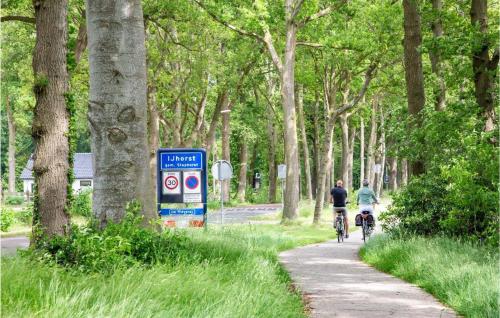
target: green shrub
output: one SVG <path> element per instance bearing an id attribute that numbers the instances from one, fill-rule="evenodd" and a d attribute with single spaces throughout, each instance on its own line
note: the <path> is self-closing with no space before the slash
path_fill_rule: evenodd
<path id="1" fill-rule="evenodd" d="M 0 214 L 0 230 L 4 232 L 7 232 L 14 222 L 15 214 L 13 210 L 8 208 L 2 207 Z"/>
<path id="2" fill-rule="evenodd" d="M 79 192 L 79 193 L 75 195 L 71 206 L 71 214 L 74 215 L 78 215 L 86 217 L 91 217 L 92 215 L 92 190 L 90 189 L 86 189 Z"/>
<path id="3" fill-rule="evenodd" d="M 7 196 L 5 199 L 5 204 L 8 205 L 20 205 L 25 202 L 23 196 Z"/>
<path id="4" fill-rule="evenodd" d="M 393 203 L 391 208 L 380 216 L 384 229 L 392 233 L 413 233 L 423 235 L 447 234 L 458 237 L 466 237 L 483 241 L 484 240 L 493 245 L 498 244 L 498 192 L 493 188 L 485 184 L 480 179 L 468 162 L 462 161 L 452 166 L 444 166 L 438 171 L 430 171 L 422 176 L 411 180 L 407 187 L 393 197 Z"/>
<path id="5" fill-rule="evenodd" d="M 30 225 L 32 224 L 33 216 L 33 204 L 32 202 L 25 206 L 21 212 L 17 213 L 16 217 L 18 222 L 26 225 Z"/>

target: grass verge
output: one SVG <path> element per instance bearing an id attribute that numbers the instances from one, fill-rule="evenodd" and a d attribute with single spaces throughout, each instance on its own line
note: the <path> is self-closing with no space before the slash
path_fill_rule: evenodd
<path id="1" fill-rule="evenodd" d="M 379 235 L 370 240 L 361 250 L 360 255 L 364 261 L 383 271 L 415 284 L 421 287 L 465 317 L 499 318 L 499 291 L 498 252 L 468 243 L 441 237 L 432 238 L 412 237 L 403 239 L 392 238 L 387 235 Z"/>
<path id="2" fill-rule="evenodd" d="M 182 230 L 181 234 L 187 236 L 191 243 L 178 253 L 179 258 L 171 263 L 132 267 L 115 271 L 108 275 L 97 273 L 85 274 L 73 269 L 66 269 L 28 260 L 19 256 L 2 259 L 1 284 L 2 317 L 306 317 L 300 294 L 290 291 L 290 282 L 287 274 L 278 263 L 278 252 L 301 245 L 323 241 L 335 237 L 329 226 L 279 225 L 250 225 L 228 227 L 224 229 L 196 230 Z"/>

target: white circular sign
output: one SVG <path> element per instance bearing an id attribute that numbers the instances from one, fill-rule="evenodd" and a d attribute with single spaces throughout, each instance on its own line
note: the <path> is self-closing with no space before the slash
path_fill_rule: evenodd
<path id="1" fill-rule="evenodd" d="M 212 165 L 211 171 L 214 178 L 214 179 L 219 180 L 226 180 L 231 179 L 233 173 L 231 164 L 228 161 L 224 160 L 220 160 L 216 162 Z"/>

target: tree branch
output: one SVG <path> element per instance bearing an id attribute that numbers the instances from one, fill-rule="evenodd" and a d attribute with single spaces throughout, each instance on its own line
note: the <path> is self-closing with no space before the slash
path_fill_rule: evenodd
<path id="1" fill-rule="evenodd" d="M 31 24 L 35 24 L 35 18 L 31 17 L 21 16 L 2 16 L 4 17 L 0 17 L 0 22 L 13 21 L 18 21 Z"/>
<path id="2" fill-rule="evenodd" d="M 334 116 L 337 116 L 343 113 L 356 106 L 363 97 L 367 90 L 371 80 L 372 80 L 375 71 L 377 67 L 377 63 L 372 63 L 368 68 L 365 75 L 365 80 L 363 86 L 357 96 L 348 104 L 344 105 L 340 108 L 336 110 L 335 109 Z"/>
<path id="3" fill-rule="evenodd" d="M 300 22 L 298 24 L 298 28 L 299 28 L 312 21 L 320 18 L 331 13 L 339 8 L 347 2 L 347 0 L 341 0 L 335 5 L 329 6 L 324 9 L 323 9 L 312 15 L 307 17 Z"/>
<path id="4" fill-rule="evenodd" d="M 281 59 L 278 54 L 274 46 L 273 42 L 272 37 L 268 29 L 266 29 L 265 32 L 264 39 L 263 39 L 271 56 L 273 63 L 277 69 L 280 74 L 282 73 L 283 69 L 283 67 Z"/>
<path id="5" fill-rule="evenodd" d="M 213 18 L 212 19 L 233 31 L 238 33 L 241 35 L 252 37 L 264 43 L 264 39 L 259 35 L 253 32 L 250 32 L 237 27 L 223 20 L 213 13 L 209 11 L 205 5 L 201 2 L 198 0 L 192 0 L 209 15 Z"/>

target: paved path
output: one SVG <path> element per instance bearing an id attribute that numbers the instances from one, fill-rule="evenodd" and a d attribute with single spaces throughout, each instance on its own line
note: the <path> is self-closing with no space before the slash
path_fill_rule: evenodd
<path id="1" fill-rule="evenodd" d="M 303 247 L 280 253 L 280 260 L 291 275 L 292 279 L 303 293 L 309 302 L 312 317 L 341 317 L 345 318 L 364 317 L 374 318 L 379 317 L 409 317 L 413 318 L 432 317 L 456 317 L 453 311 L 445 307 L 431 296 L 419 288 L 394 277 L 380 272 L 360 261 L 358 254 L 359 249 L 363 243 L 360 230 L 352 233 L 344 242 L 339 244 L 336 240 Z"/>
<path id="2" fill-rule="evenodd" d="M 29 239 L 24 236 L 20 236 L 18 237 L 0 238 L 1 251 L 1 255 L 4 256 L 16 254 L 15 253 L 18 248 L 24 249 L 22 248 L 27 248 L 29 245 Z"/>

